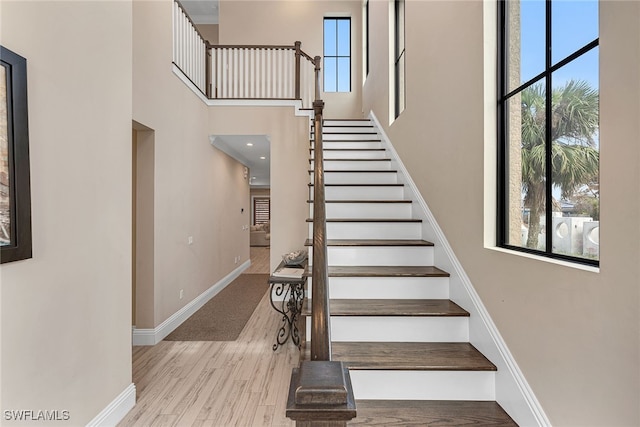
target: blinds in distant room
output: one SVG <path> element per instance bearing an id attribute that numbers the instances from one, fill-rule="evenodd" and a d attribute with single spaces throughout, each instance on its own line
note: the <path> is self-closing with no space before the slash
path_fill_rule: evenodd
<path id="1" fill-rule="evenodd" d="M 270 198 L 262 198 L 254 197 L 253 210 L 254 225 L 262 224 L 270 222 Z"/>

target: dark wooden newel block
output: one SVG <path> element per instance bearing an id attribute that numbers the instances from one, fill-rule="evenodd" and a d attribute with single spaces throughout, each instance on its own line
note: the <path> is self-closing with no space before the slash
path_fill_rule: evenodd
<path id="1" fill-rule="evenodd" d="M 345 426 L 347 421 L 353 419 L 356 415 L 356 407 L 348 369 L 343 366 L 342 362 L 324 361 L 304 361 L 299 368 L 293 370 L 291 380 L 286 415 L 297 422 L 297 426 Z"/>

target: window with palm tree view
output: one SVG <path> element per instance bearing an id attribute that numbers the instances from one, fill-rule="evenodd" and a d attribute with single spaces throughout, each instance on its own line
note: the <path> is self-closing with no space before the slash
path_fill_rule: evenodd
<path id="1" fill-rule="evenodd" d="M 498 115 L 499 119 L 498 240 L 499 246 L 597 266 L 599 258 L 599 93 L 598 69 L 599 57 L 598 4 L 596 0 L 580 1 L 552 0 L 500 0 L 499 5 L 499 73 Z"/>

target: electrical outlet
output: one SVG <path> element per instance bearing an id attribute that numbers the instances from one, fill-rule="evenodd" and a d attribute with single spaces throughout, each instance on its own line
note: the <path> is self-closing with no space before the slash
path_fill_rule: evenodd
<path id="1" fill-rule="evenodd" d="M 183 299 L 184 295 L 184 291 L 182 288 L 179 293 L 179 298 L 182 299 Z"/>
<path id="2" fill-rule="evenodd" d="M 188 245 L 192 245 L 193 243 L 193 236 L 188 236 Z"/>

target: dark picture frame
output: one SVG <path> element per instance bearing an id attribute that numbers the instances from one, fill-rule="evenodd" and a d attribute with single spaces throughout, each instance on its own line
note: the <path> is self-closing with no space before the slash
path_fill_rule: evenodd
<path id="1" fill-rule="evenodd" d="M 0 84 L 0 264 L 32 258 L 31 202 L 27 94 L 27 62 L 25 58 L 0 45 L 0 76 L 5 84 Z"/>

